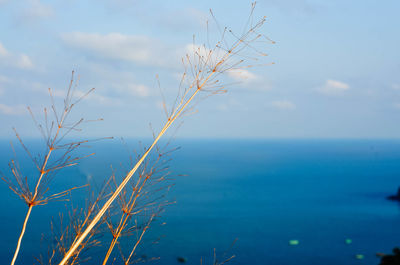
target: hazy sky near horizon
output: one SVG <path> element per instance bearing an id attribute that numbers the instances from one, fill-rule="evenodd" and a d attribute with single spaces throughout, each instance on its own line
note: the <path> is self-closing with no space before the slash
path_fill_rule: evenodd
<path id="1" fill-rule="evenodd" d="M 68 85 L 72 69 L 79 75 L 79 90 L 85 91 L 95 86 L 96 91 L 75 108 L 74 116 L 89 119 L 104 118 L 103 122 L 87 124 L 84 134 L 91 136 L 151 137 L 150 122 L 157 132 L 165 118 L 161 105 L 162 99 L 155 75 L 159 75 L 161 87 L 168 97 L 177 93 L 182 68 L 179 62 L 195 34 L 199 43 L 206 41 L 206 22 L 211 7 L 219 23 L 240 32 L 248 17 L 251 1 L 244 0 L 238 1 L 227 0 L 209 1 L 176 0 L 170 1 L 110 0 L 86 1 L 0 0 L 0 138 L 13 137 L 12 127 L 16 127 L 22 136 L 30 137 L 39 135 L 25 107 L 30 106 L 35 114 L 40 114 L 43 107 L 50 104 L 48 88 L 53 88 L 56 98 L 61 99 Z M 259 0 L 254 14 L 255 18 L 268 17 L 262 32 L 277 43 L 262 47 L 269 55 L 264 62 L 276 64 L 255 68 L 251 68 L 239 77 L 233 74 L 229 77 L 234 84 L 228 87 L 228 93 L 211 97 L 197 105 L 198 113 L 185 117 L 183 126 L 177 132 L 180 137 L 264 138 L 400 138 L 400 20 L 398 16 L 400 2 L 395 0 L 378 1 L 368 0 Z M 209 34 L 219 34 L 210 30 Z"/>

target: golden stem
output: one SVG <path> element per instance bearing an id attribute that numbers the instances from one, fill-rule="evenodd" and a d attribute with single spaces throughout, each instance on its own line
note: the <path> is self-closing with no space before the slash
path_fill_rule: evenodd
<path id="1" fill-rule="evenodd" d="M 201 84 L 197 83 L 197 87 L 193 93 L 183 105 L 179 105 L 173 112 L 169 119 L 167 121 L 162 129 L 154 140 L 152 144 L 143 155 L 136 164 L 127 175 L 112 195 L 103 206 L 98 213 L 90 223 L 85 230 L 70 248 L 62 260 L 58 265 L 65 265 L 68 260 L 73 254 L 78 247 L 89 233 L 100 220 L 110 206 L 131 179 L 133 175 L 137 170 L 154 147 L 172 124 L 180 115 L 193 99 L 200 90 L 205 86 L 212 76 L 218 73 L 218 68 L 231 56 L 231 51 L 237 48 L 242 41 L 240 40 L 235 43 L 229 52 L 226 53 L 215 65 L 212 70 L 207 77 L 203 79 Z M 194 85 L 195 81 L 190 87 L 191 89 Z M 197 77 L 200 75 L 197 73 Z"/>
<path id="2" fill-rule="evenodd" d="M 14 264 L 17 258 L 20 248 L 21 242 L 25 232 L 27 223 L 29 219 L 33 205 L 29 205 L 28 211 L 25 218 L 22 229 L 21 233 L 18 240 L 17 247 L 14 254 L 11 264 L 11 265 L 15 265 Z"/>
<path id="3" fill-rule="evenodd" d="M 149 227 L 149 226 L 152 221 L 154 217 L 154 215 L 152 215 L 148 223 L 144 228 L 139 238 L 135 244 L 128 258 L 125 262 L 125 265 L 128 265 L 130 260 L 132 257 L 137 247 L 141 241 L 145 232 L 146 232 Z"/>
<path id="4" fill-rule="evenodd" d="M 215 73 L 213 71 L 201 85 L 195 91 L 191 96 L 173 117 L 168 120 L 164 126 L 149 148 L 143 155 L 140 159 L 132 169 L 127 175 L 112 195 L 103 206 L 98 213 L 90 223 L 85 230 L 71 247 L 67 253 L 59 264 L 60 265 L 65 265 L 68 260 L 73 254 L 74 252 L 97 223 L 99 222 L 104 214 L 126 185 L 129 181 L 150 152 L 158 142 L 160 138 L 164 135 L 166 131 L 171 125 L 179 116 L 182 112 L 204 85 L 209 78 Z"/>
<path id="5" fill-rule="evenodd" d="M 117 241 L 116 237 L 114 237 L 110 245 L 106 255 L 103 261 L 102 265 L 105 265 L 107 262 L 110 256 L 115 245 Z"/>
<path id="6" fill-rule="evenodd" d="M 42 179 L 45 172 L 45 168 L 47 164 L 49 158 L 53 149 L 51 147 L 46 157 L 42 167 L 41 169 L 41 173 L 38 180 L 33 197 L 30 201 L 28 211 L 26 215 L 21 233 L 18 240 L 17 247 L 15 251 L 14 256 L 12 260 L 11 265 L 14 265 L 15 262 L 19 252 L 20 247 L 26 228 L 27 223 L 29 219 L 34 204 L 33 204 L 38 194 L 38 189 Z"/>
<path id="7" fill-rule="evenodd" d="M 103 261 L 102 265 L 106 265 L 107 262 L 111 254 L 116 243 L 122 232 L 122 231 L 125 227 L 127 220 L 128 222 L 129 216 L 129 215 L 135 205 L 137 199 L 148 178 L 146 177 L 138 191 L 137 191 L 133 201 L 128 209 L 126 214 L 121 216 L 120 224 L 119 224 L 117 228 L 117 232 L 112 241 L 106 255 L 104 260 Z"/>

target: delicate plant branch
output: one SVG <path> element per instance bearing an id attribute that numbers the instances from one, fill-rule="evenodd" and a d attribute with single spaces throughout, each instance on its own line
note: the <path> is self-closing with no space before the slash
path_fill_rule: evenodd
<path id="1" fill-rule="evenodd" d="M 196 96 L 200 91 L 204 91 L 213 94 L 226 92 L 215 78 L 220 74 L 234 68 L 239 69 L 245 59 L 241 59 L 234 61 L 234 57 L 238 56 L 240 52 L 251 47 L 251 43 L 255 42 L 264 36 L 256 31 L 265 23 L 265 17 L 253 26 L 239 38 L 232 34 L 236 39 L 231 47 L 223 47 L 224 43 L 218 42 L 211 51 L 204 46 L 198 47 L 193 46 L 193 59 L 187 54 L 186 61 L 192 77 L 192 80 L 181 96 L 180 100 L 177 100 L 177 106 L 172 108 L 171 114 L 151 145 L 137 162 L 135 166 L 129 171 L 121 183 L 95 216 L 87 226 L 84 231 L 70 248 L 62 260 L 58 265 L 64 265 L 73 255 L 85 238 L 96 225 L 100 221 L 111 205 L 123 190 L 149 154 L 169 128 L 180 116 L 190 109 L 190 105 Z M 223 40 L 227 29 L 225 28 L 222 35 Z M 258 56 L 265 56 L 265 54 L 258 54 Z M 184 74 L 183 79 L 188 75 Z M 250 50 L 256 51 L 254 48 Z"/>
<path id="2" fill-rule="evenodd" d="M 158 156 L 155 160 L 144 164 L 135 184 L 130 188 L 125 189 L 119 196 L 121 215 L 120 219 L 116 228 L 113 227 L 111 219 L 108 225 L 113 237 L 102 264 L 105 265 L 109 259 L 113 250 L 124 230 L 128 230 L 127 232 L 129 233 L 128 223 L 133 217 L 138 215 L 144 211 L 150 210 L 150 207 L 157 207 L 159 212 L 159 208 L 163 206 L 164 203 L 157 201 L 164 196 L 158 197 L 154 196 L 160 191 L 163 190 L 163 187 L 153 191 L 148 191 L 145 187 L 149 188 L 150 182 L 155 180 L 158 183 L 165 180 L 169 172 L 164 172 L 167 167 L 163 167 L 164 163 L 169 161 L 160 159 L 176 149 L 161 153 L 161 149 L 157 147 Z M 145 202 L 145 204 L 140 207 L 139 203 L 140 198 L 142 203 L 144 198 L 149 193 L 153 197 L 150 202 Z M 151 216 L 150 223 L 156 215 L 154 212 Z M 147 169 L 150 163 L 152 168 Z M 137 225 L 131 228 L 137 229 Z M 127 199 L 128 192 L 129 190 L 130 194 Z M 161 177 L 157 175 L 161 173 Z M 149 222 L 147 226 L 151 225 Z M 169 142 L 166 145 L 167 148 Z"/>
<path id="3" fill-rule="evenodd" d="M 142 240 L 143 236 L 148 229 L 155 216 L 155 214 L 153 214 L 149 219 L 148 223 L 146 225 L 143 229 L 141 234 L 140 235 L 129 255 L 129 256 L 124 262 L 125 265 L 129 265 L 130 263 L 130 261 L 133 255 L 134 254 L 137 247 Z"/>
<path id="4" fill-rule="evenodd" d="M 109 178 L 108 181 L 103 184 L 103 186 L 97 195 L 89 190 L 89 194 L 86 205 L 83 207 L 75 207 L 71 206 L 72 209 L 67 214 L 68 219 L 64 218 L 64 214 L 60 214 L 59 220 L 52 220 L 51 225 L 51 237 L 44 236 L 45 240 L 53 243 L 50 244 L 46 258 L 47 262 L 44 261 L 44 257 L 42 255 L 36 260 L 42 265 L 47 264 L 49 265 L 54 264 L 53 260 L 61 259 L 66 253 L 69 247 L 81 233 L 87 222 L 89 222 L 98 210 L 97 204 L 108 197 L 107 188 L 112 178 Z M 85 252 L 94 247 L 100 246 L 100 238 L 104 231 L 96 228 L 97 229 L 93 229 L 89 235 L 74 254 L 68 262 L 68 265 L 79 264 L 90 259 L 88 256 L 81 258 L 83 252 Z M 104 218 L 101 222 L 105 222 Z"/>
<path id="5" fill-rule="evenodd" d="M 66 144 L 60 144 L 64 137 L 72 130 L 79 130 L 78 126 L 82 124 L 83 118 L 71 126 L 67 126 L 66 122 L 72 109 L 82 98 L 81 97 L 74 101 L 74 92 L 76 85 L 74 87 L 74 72 L 73 72 L 64 103 L 64 107 L 61 114 L 57 114 L 56 108 L 54 104 L 54 100 L 50 88 L 49 91 L 53 104 L 52 108 L 55 121 L 49 121 L 48 112 L 46 108 L 44 110 L 45 125 L 38 123 L 33 113 L 29 107 L 28 109 L 36 126 L 42 135 L 46 143 L 47 152 L 40 163 L 40 157 L 36 158 L 33 156 L 24 143 L 18 132 L 14 129 L 15 134 L 22 147 L 33 162 L 39 173 L 38 177 L 34 186 L 33 193 L 29 187 L 28 177 L 24 177 L 18 164 L 13 159 L 9 164 L 10 169 L 13 176 L 14 180 L 9 179 L 4 176 L 2 178 L 8 185 L 10 189 L 20 197 L 27 204 L 28 209 L 12 260 L 10 265 L 14 265 L 18 255 L 27 224 L 34 206 L 47 204 L 49 201 L 62 199 L 66 195 L 72 190 L 78 187 L 74 187 L 61 192 L 50 195 L 46 195 L 49 189 L 48 186 L 55 173 L 63 168 L 75 165 L 82 157 L 72 157 L 71 153 L 82 144 L 88 142 L 87 140 L 78 142 L 73 142 Z M 52 158 L 55 151 L 64 150 L 64 153 L 58 158 Z M 94 89 L 91 89 L 85 96 Z"/>
<path id="6" fill-rule="evenodd" d="M 33 205 L 29 205 L 28 211 L 25 218 L 23 225 L 22 230 L 18 239 L 17 246 L 12 260 L 11 264 L 14 264 L 18 255 L 22 239 L 24 235 L 26 228 L 27 223 L 29 219 L 32 209 Z"/>
<path id="7" fill-rule="evenodd" d="M 157 213 L 152 212 L 151 216 L 147 211 L 163 206 L 154 195 L 158 191 L 148 190 L 154 179 L 157 183 L 165 179 L 165 175 L 152 179 L 158 171 L 155 166 L 162 156 L 157 144 L 176 120 L 184 116 L 192 113 L 197 103 L 198 94 L 204 93 L 205 97 L 226 92 L 224 83 L 218 79 L 221 74 L 234 70 L 244 70 L 257 64 L 244 63 L 250 60 L 256 60 L 266 55 L 253 45 L 266 41 L 273 42 L 257 31 L 265 23 L 265 17 L 253 26 L 253 11 L 255 6 L 253 3 L 250 17 L 246 24 L 246 30 L 239 36 L 235 35 L 232 31 L 226 28 L 220 29 L 221 39 L 212 47 L 204 45 L 196 45 L 194 37 L 191 50 L 182 60 L 185 70 L 179 86 L 179 91 L 172 107 L 168 110 L 163 94 L 163 108 L 167 119 L 158 134 L 153 134 L 154 139 L 152 143 L 129 169 L 118 186 L 114 174 L 93 201 L 84 208 L 76 208 L 69 212 L 69 223 L 64 227 L 63 214 L 60 215 L 60 231 L 56 233 L 53 221 L 51 227 L 55 237 L 48 252 L 48 262 L 44 263 L 42 255 L 38 260 L 40 264 L 52 264 L 67 265 L 78 264 L 87 259 L 80 254 L 93 246 L 99 246 L 98 234 L 103 232 L 101 224 L 106 224 L 111 232 L 113 237 L 103 261 L 105 265 L 112 256 L 113 249 L 118 246 L 124 265 L 130 264 L 143 237 Z M 30 152 L 15 129 L 16 136 L 22 147 L 33 162 L 39 173 L 33 185 L 21 171 L 18 162 L 12 160 L 9 165 L 13 179 L 2 177 L 12 191 L 16 194 L 27 204 L 28 208 L 11 265 L 16 261 L 30 216 L 34 206 L 47 204 L 50 200 L 69 200 L 64 197 L 77 186 L 58 193 L 49 195 L 49 183 L 57 172 L 64 168 L 76 165 L 82 157 L 73 157 L 72 152 L 87 141 L 63 143 L 66 136 L 71 132 L 80 130 L 79 126 L 86 122 L 82 119 L 68 125 L 67 120 L 72 108 L 83 98 L 93 91 L 93 88 L 77 99 L 74 95 L 75 88 L 73 72 L 64 102 L 64 107 L 61 112 L 57 111 L 52 93 L 49 89 L 52 105 L 50 110 L 44 109 L 44 125 L 38 123 L 32 111 L 28 108 L 34 122 L 46 143 L 45 156 L 34 157 Z M 134 231 L 141 231 L 126 259 L 118 240 L 125 235 L 132 235 Z M 148 167 L 149 161 L 148 157 L 154 148 L 160 154 L 152 166 Z M 222 262 L 218 262 L 214 251 L 214 265 L 220 265 L 231 260 L 234 256 L 229 257 Z M 120 210 L 119 222 L 114 226 L 113 222 L 117 218 L 114 214 L 114 209 Z M 110 182 L 116 183 L 109 194 L 105 191 L 106 187 L 111 187 Z M 119 203 L 120 209 L 112 205 L 116 199 Z M 139 217 L 142 223 L 140 227 L 136 224 Z M 229 46 L 228 36 L 233 40 Z M 55 156 L 55 153 L 60 151 L 61 155 Z M 131 188 L 127 185 L 133 181 Z M 135 225 L 130 224 L 134 218 Z M 49 116 L 54 116 L 53 122 Z M 133 180 L 136 173 L 137 179 Z"/>

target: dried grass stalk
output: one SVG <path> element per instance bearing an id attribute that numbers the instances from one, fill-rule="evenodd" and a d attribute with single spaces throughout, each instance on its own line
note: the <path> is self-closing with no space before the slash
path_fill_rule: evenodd
<path id="1" fill-rule="evenodd" d="M 87 121 L 81 119 L 76 122 L 69 124 L 68 118 L 74 106 L 88 94 L 94 90 L 93 88 L 81 97 L 76 97 L 74 93 L 77 84 L 74 80 L 74 71 L 72 75 L 65 99 L 63 109 L 59 112 L 57 111 L 52 93 L 49 88 L 49 92 L 52 102 L 50 113 L 48 109 L 44 108 L 44 124 L 39 123 L 29 107 L 28 109 L 36 126 L 40 132 L 45 142 L 46 150 L 44 156 L 33 156 L 16 130 L 14 129 L 16 137 L 38 171 L 38 175 L 34 183 L 34 189 L 31 188 L 32 180 L 23 174 L 17 161 L 13 160 L 9 163 L 12 179 L 2 175 L 2 179 L 6 182 L 10 189 L 24 201 L 28 207 L 27 211 L 11 264 L 14 265 L 17 258 L 26 229 L 33 207 L 40 205 L 44 205 L 53 200 L 66 200 L 65 196 L 77 187 L 73 187 L 60 192 L 49 195 L 49 184 L 55 176 L 57 172 L 64 168 L 76 165 L 82 158 L 93 155 L 93 153 L 83 157 L 75 156 L 74 153 L 75 149 L 90 141 L 86 140 L 73 142 L 64 142 L 65 137 L 72 131 L 80 131 L 80 125 Z M 52 120 L 51 115 L 54 117 Z"/>
<path id="2" fill-rule="evenodd" d="M 265 21 L 265 17 L 255 24 L 252 24 L 252 13 L 246 25 L 247 30 L 242 35 L 238 37 L 230 30 L 226 28 L 221 31 L 221 40 L 216 43 L 213 47 L 193 44 L 193 49 L 191 54 L 187 54 L 182 60 L 186 70 L 183 75 L 181 85 L 186 88 L 181 90 L 170 112 L 165 108 L 167 120 L 161 130 L 157 135 L 151 145 L 140 158 L 135 165 L 126 175 L 121 183 L 95 216 L 87 226 L 83 232 L 75 241 L 59 264 L 64 265 L 71 258 L 94 228 L 102 219 L 112 204 L 118 197 L 149 154 L 161 138 L 175 121 L 183 115 L 192 111 L 195 102 L 194 100 L 199 93 L 204 92 L 207 96 L 225 92 L 224 86 L 220 82 L 218 78 L 221 74 L 233 69 L 243 69 L 251 66 L 245 63 L 250 59 L 257 58 L 267 55 L 255 49 L 257 48 L 252 45 L 257 42 L 269 41 L 267 37 L 257 32 Z M 225 34 L 227 34 L 234 39 L 233 43 L 229 45 Z M 255 52 L 254 57 L 250 57 L 242 53 Z M 255 6 L 253 3 L 252 12 Z"/>

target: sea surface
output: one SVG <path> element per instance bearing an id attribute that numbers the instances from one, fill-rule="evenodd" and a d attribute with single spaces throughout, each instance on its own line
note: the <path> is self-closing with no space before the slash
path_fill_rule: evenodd
<path id="1" fill-rule="evenodd" d="M 213 264 L 214 255 L 220 260 L 236 255 L 228 264 L 310 265 L 315 264 L 379 264 L 379 259 L 375 253 L 390 253 L 395 246 L 400 246 L 400 204 L 386 199 L 388 195 L 395 194 L 400 184 L 400 140 L 261 140 L 179 139 L 171 143 L 169 148 L 181 147 L 170 154 L 171 160 L 167 162 L 169 176 L 167 182 L 172 185 L 164 200 L 174 203 L 165 207 L 144 235 L 136 257 L 146 260 L 158 257 L 147 264 Z M 113 172 L 120 174 L 129 168 L 129 155 L 135 156 L 133 149 L 139 154 L 145 149 L 132 139 L 122 143 L 118 141 L 105 141 L 93 143 L 90 148 L 81 148 L 80 154 L 95 152 L 95 156 L 83 159 L 79 165 L 66 169 L 58 174 L 51 185 L 49 193 L 92 181 L 94 186 L 100 186 L 104 179 Z M 17 264 L 33 264 L 40 253 L 46 254 L 48 241 L 42 234 L 50 233 L 50 219 L 57 220 L 59 211 L 64 211 L 69 202 L 57 201 L 44 206 L 35 207 L 28 225 Z M 8 264 L 12 256 L 27 208 L 19 198 L 9 190 L 5 183 L 0 183 L 1 215 L 0 259 L 2 264 Z M 11 177 L 7 163 L 14 157 L 8 141 L 2 140 L 0 144 L 0 170 L 5 176 Z M 29 159 L 20 147 L 16 147 L 17 157 L 24 175 L 29 177 L 37 174 Z M 87 253 L 92 259 L 83 264 L 97 264 L 104 255 L 104 248 Z M 42 152 L 43 148 L 36 140 L 29 140 L 27 144 L 34 154 Z M 137 235 L 133 235 L 131 240 L 124 239 L 124 243 L 133 244 Z M 73 200 L 84 200 L 84 196 L 77 193 Z M 186 262 L 178 263 L 179 257 Z M 105 235 L 100 241 L 109 238 Z"/>

